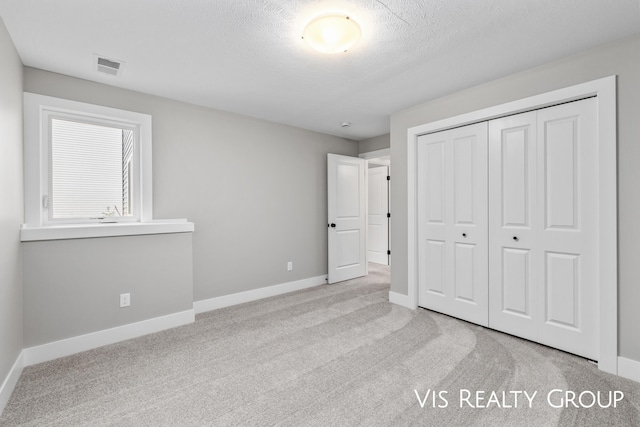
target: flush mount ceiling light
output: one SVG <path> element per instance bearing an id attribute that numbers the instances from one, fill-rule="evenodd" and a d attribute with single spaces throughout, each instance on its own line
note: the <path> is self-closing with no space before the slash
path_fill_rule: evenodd
<path id="1" fill-rule="evenodd" d="M 345 14 L 336 14 L 325 14 L 314 19 L 308 23 L 303 32 L 302 37 L 309 46 L 318 51 L 324 53 L 335 53 L 347 51 L 351 47 L 360 39 L 362 33 L 359 24 Z"/>

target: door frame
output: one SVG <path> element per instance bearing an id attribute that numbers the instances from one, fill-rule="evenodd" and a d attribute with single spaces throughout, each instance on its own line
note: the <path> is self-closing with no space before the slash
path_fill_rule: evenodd
<path id="1" fill-rule="evenodd" d="M 408 288 L 407 303 L 409 308 L 416 309 L 418 300 L 417 195 L 417 142 L 418 136 L 519 113 L 543 108 L 588 97 L 595 96 L 597 101 L 598 133 L 598 186 L 599 190 L 598 223 L 598 248 L 599 338 L 598 369 L 618 375 L 618 363 L 617 314 L 618 310 L 617 295 L 617 182 L 616 75 L 599 79 L 507 103 L 409 128 L 407 135 L 407 172 Z"/>

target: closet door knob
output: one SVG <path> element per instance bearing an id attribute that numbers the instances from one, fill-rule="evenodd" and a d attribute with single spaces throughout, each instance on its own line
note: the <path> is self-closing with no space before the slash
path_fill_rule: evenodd
<path id="1" fill-rule="evenodd" d="M 333 229 L 334 227 L 335 229 L 336 225 L 335 223 L 331 223 L 330 225 Z"/>
<path id="2" fill-rule="evenodd" d="M 514 235 L 513 240 L 517 242 L 518 240 L 519 242 L 519 239 L 516 235 L 515 237 Z"/>
<path id="3" fill-rule="evenodd" d="M 462 233 L 462 237 L 466 238 L 467 237 L 467 233 Z"/>

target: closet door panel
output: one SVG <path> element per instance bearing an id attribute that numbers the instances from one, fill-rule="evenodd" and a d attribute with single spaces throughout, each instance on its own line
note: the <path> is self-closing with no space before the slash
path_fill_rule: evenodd
<path id="1" fill-rule="evenodd" d="M 597 173 L 598 169 L 597 106 L 596 100 L 592 98 L 540 110 L 536 113 L 539 138 L 538 155 L 540 160 L 537 214 L 542 220 L 539 231 L 540 250 L 543 256 L 539 268 L 543 273 L 539 288 L 541 303 L 538 314 L 544 319 L 540 326 L 539 342 L 595 360 L 598 358 L 598 327 L 599 323 L 598 294 L 598 234 L 598 190 Z"/>
<path id="2" fill-rule="evenodd" d="M 420 184 L 418 188 L 419 272 L 419 305 L 425 306 L 429 300 L 433 306 L 439 307 L 451 297 L 447 275 L 447 255 L 448 249 L 447 240 L 446 206 L 447 198 L 446 179 L 445 172 L 447 168 L 446 157 L 447 142 L 445 134 L 435 134 L 428 137 L 421 137 L 418 146 L 418 179 Z"/>
<path id="3" fill-rule="evenodd" d="M 499 119 L 489 122 L 489 225 L 490 231 L 489 254 L 489 324 L 492 328 L 533 340 L 537 338 L 538 298 L 535 289 L 537 277 L 537 240 L 534 230 L 537 220 L 534 209 L 536 198 L 536 112 L 530 112 Z"/>
<path id="4" fill-rule="evenodd" d="M 494 120 L 489 123 L 489 189 L 490 193 L 489 216 L 490 238 L 489 247 L 489 327 L 593 359 L 598 356 L 597 257 L 597 138 L 595 99 L 573 102 L 532 112 Z"/>
<path id="5" fill-rule="evenodd" d="M 421 136 L 418 141 L 418 177 L 419 283 L 419 305 L 437 311 L 486 326 L 488 322 L 488 262 L 487 185 L 487 123 L 481 123 L 438 133 Z"/>
<path id="6" fill-rule="evenodd" d="M 579 277 L 580 263 L 580 255 L 563 253 L 545 252 L 545 314 L 544 319 L 547 324 L 551 325 L 562 326 L 575 329 L 579 327 L 578 315 L 579 301 L 579 289 L 580 281 Z"/>
<path id="7" fill-rule="evenodd" d="M 426 239 L 424 246 L 424 268 L 422 271 L 424 275 L 425 293 L 425 299 L 429 299 L 429 294 L 434 294 L 438 297 L 446 297 L 447 290 L 446 287 L 446 245 L 445 241 Z"/>
<path id="8" fill-rule="evenodd" d="M 456 267 L 454 274 L 454 298 L 459 301 L 465 301 L 471 303 L 477 303 L 478 297 L 475 292 L 474 264 L 475 264 L 476 245 L 456 243 L 454 247 L 454 260 Z"/>
<path id="9" fill-rule="evenodd" d="M 474 209 L 478 204 L 482 205 L 475 197 L 474 175 L 475 163 L 477 162 L 475 150 L 476 136 L 467 136 L 453 140 L 454 172 L 454 219 L 456 225 L 475 223 Z"/>
<path id="10" fill-rule="evenodd" d="M 423 195 L 426 199 L 425 209 L 426 215 L 426 220 L 428 224 L 445 224 L 445 171 L 446 167 L 445 162 L 445 140 L 439 139 L 424 146 L 424 175 L 423 177 L 428 185 Z"/>
<path id="11" fill-rule="evenodd" d="M 500 311 L 513 315 L 531 319 L 531 284 L 530 279 L 531 261 L 531 252 L 527 250 L 508 248 L 502 248 L 502 274 L 501 281 L 509 286 L 502 286 L 500 298 Z"/>
<path id="12" fill-rule="evenodd" d="M 530 125 L 526 125 L 505 130 L 500 136 L 500 163 L 501 173 L 500 184 L 502 188 L 501 194 L 502 226 L 521 227 L 530 227 L 530 201 L 532 196 L 529 185 L 531 181 L 529 175 L 533 155 Z"/>

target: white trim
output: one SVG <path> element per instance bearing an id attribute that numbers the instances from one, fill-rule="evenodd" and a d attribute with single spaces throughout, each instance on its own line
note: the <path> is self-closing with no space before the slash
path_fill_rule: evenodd
<path id="1" fill-rule="evenodd" d="M 618 375 L 625 378 L 640 382 L 640 362 L 622 357 L 618 357 Z"/>
<path id="2" fill-rule="evenodd" d="M 29 366 L 100 347 L 187 324 L 195 322 L 195 315 L 193 309 L 184 311 L 112 328 L 70 338 L 24 349 L 24 366 Z"/>
<path id="3" fill-rule="evenodd" d="M 204 300 L 196 301 L 193 304 L 195 313 L 198 314 L 218 309 L 240 304 L 304 289 L 317 286 L 322 285 L 327 283 L 327 275 L 323 275 L 285 283 L 257 289 Z"/>
<path id="4" fill-rule="evenodd" d="M 364 159 L 366 160 L 381 157 L 390 156 L 391 152 L 390 148 L 384 148 L 386 149 L 381 149 L 363 153 L 359 154 L 359 157 Z"/>
<path id="5" fill-rule="evenodd" d="M 1 415 L 9 400 L 12 394 L 19 379 L 21 374 L 24 367 L 23 351 L 21 351 L 18 357 L 6 377 L 4 381 L 0 387 L 0 415 Z"/>
<path id="6" fill-rule="evenodd" d="M 389 293 L 389 302 L 398 305 L 411 309 L 415 309 L 417 307 L 413 307 L 410 300 L 407 295 L 405 295 L 391 291 Z"/>
<path id="7" fill-rule="evenodd" d="M 598 105 L 599 153 L 598 160 L 599 198 L 599 303 L 599 369 L 614 374 L 618 373 L 617 360 L 617 202 L 616 179 L 617 164 L 616 153 L 617 140 L 616 117 L 616 75 L 604 78 L 488 108 L 411 128 L 407 132 L 407 163 L 408 277 L 408 301 L 411 308 L 417 308 L 418 294 L 417 277 L 417 243 L 416 239 L 417 227 L 416 203 L 417 199 L 417 140 L 418 136 L 518 113 L 541 108 L 590 96 L 596 96 Z"/>
<path id="8" fill-rule="evenodd" d="M 598 242 L 599 268 L 599 314 L 600 326 L 599 340 L 600 348 L 599 369 L 614 374 L 618 374 L 618 279 L 617 203 L 617 117 L 616 76 L 612 76 L 601 80 L 597 90 L 598 112 L 598 128 L 599 148 L 598 157 L 599 217 Z"/>
<path id="9" fill-rule="evenodd" d="M 133 223 L 111 223 L 89 224 L 74 224 L 40 227 L 28 227 L 24 225 L 21 230 L 21 241 L 59 240 L 64 239 L 73 239 L 103 237 L 125 236 L 153 234 L 162 234 L 192 232 L 194 231 L 194 224 L 185 220 L 159 220 L 157 221 L 141 223 L 137 222 Z"/>

